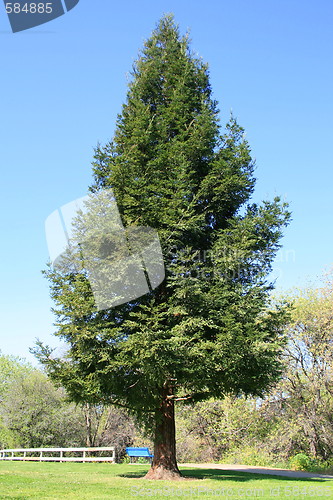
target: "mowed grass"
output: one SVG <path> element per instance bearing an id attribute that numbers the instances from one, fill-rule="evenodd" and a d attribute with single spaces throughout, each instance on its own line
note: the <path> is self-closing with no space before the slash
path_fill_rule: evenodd
<path id="1" fill-rule="evenodd" d="M 168 498 L 224 498 L 228 499 L 257 498 L 270 499 L 274 498 L 305 499 L 333 498 L 333 479 L 293 479 L 281 477 L 210 469 L 198 469 L 182 468 L 183 474 L 194 479 L 186 481 L 150 481 L 142 479 L 149 467 L 145 465 L 122 465 L 102 463 L 64 463 L 0 462 L 0 499 L 58 499 L 92 499 L 96 500 L 111 499 L 153 498 L 157 500 Z"/>

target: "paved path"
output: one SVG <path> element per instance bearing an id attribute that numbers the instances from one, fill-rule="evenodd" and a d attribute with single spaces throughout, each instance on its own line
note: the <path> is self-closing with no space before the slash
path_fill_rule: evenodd
<path id="1" fill-rule="evenodd" d="M 183 464 L 179 464 L 180 467 L 188 467 L 210 469 L 215 469 L 235 471 L 252 473 L 273 475 L 290 477 L 293 478 L 314 478 L 333 479 L 333 475 L 326 475 L 307 472 L 297 471 L 282 469 L 266 467 L 251 466 L 235 464 L 226 464 L 204 463 L 198 464 L 188 463 Z"/>

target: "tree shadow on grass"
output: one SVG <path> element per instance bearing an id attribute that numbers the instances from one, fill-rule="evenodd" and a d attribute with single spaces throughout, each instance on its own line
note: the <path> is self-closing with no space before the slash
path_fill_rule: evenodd
<path id="1" fill-rule="evenodd" d="M 131 470 L 127 473 L 125 473 L 117 474 L 118 477 L 130 478 L 139 479 L 144 477 L 148 471 L 150 469 L 140 468 L 139 469 L 134 471 L 132 470 Z"/>
<path id="2" fill-rule="evenodd" d="M 125 473 L 117 474 L 118 477 L 121 477 L 129 479 L 144 479 L 144 477 L 148 471 L 150 469 L 139 469 L 134 471 L 132 470 L 127 473 Z M 188 480 L 201 480 L 206 478 L 198 473 L 198 470 L 193 469 L 193 471 L 196 474 L 192 474 L 187 471 L 186 470 L 184 475 L 183 472 L 185 471 L 181 471 L 184 478 Z M 191 469 L 190 472 L 192 471 Z"/>
<path id="3" fill-rule="evenodd" d="M 199 480 L 208 479 L 220 481 L 227 480 L 238 482 L 245 482 L 253 480 L 267 480 L 271 479 L 284 481 L 301 482 L 315 482 L 316 484 L 328 482 L 329 479 L 322 478 L 300 477 L 302 478 L 287 476 L 283 476 L 271 474 L 264 474 L 242 471 L 222 470 L 224 469 L 192 468 L 181 469 L 182 474 L 186 479 Z M 140 468 L 137 470 L 132 470 L 127 473 L 122 473 L 117 476 L 131 479 L 143 479 L 148 469 L 144 468 Z"/>
<path id="4" fill-rule="evenodd" d="M 328 479 L 322 478 L 317 478 L 305 477 L 299 478 L 287 476 L 283 476 L 271 474 L 262 474 L 250 472 L 242 471 L 243 472 L 218 469 L 194 469 L 189 468 L 185 469 L 182 469 L 181 472 L 185 477 L 189 477 L 197 479 L 227 480 L 229 480 L 240 482 L 245 482 L 251 480 L 267 480 L 271 479 L 285 481 L 309 482 L 322 483 L 328 481 Z"/>

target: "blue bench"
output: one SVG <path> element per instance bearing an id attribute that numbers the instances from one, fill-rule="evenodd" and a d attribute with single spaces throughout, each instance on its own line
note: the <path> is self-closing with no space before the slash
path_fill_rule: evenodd
<path id="1" fill-rule="evenodd" d="M 150 463 L 152 462 L 152 459 L 154 455 L 150 454 L 149 451 L 148 447 L 126 447 L 126 452 L 130 458 L 130 463 L 134 463 L 132 461 L 133 458 L 144 457 L 149 459 Z"/>

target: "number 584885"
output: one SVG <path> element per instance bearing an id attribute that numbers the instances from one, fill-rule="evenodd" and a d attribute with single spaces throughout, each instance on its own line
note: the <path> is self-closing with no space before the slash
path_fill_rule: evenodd
<path id="1" fill-rule="evenodd" d="M 52 13 L 52 2 L 44 3 L 28 3 L 22 4 L 18 3 L 8 2 L 6 4 L 6 10 L 8 14 L 14 13 L 15 14 L 25 13 L 28 14 L 33 14 L 37 13 L 41 14 L 45 13 L 49 14 Z"/>

